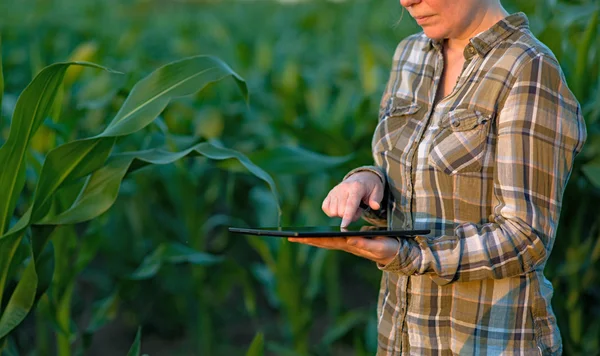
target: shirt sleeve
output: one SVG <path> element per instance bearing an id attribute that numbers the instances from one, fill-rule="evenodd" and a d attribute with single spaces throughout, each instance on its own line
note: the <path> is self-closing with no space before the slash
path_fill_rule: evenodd
<path id="1" fill-rule="evenodd" d="M 442 285 L 457 281 L 470 281 L 484 279 L 498 279 L 520 275 L 544 266 L 554 242 L 564 190 L 572 169 L 575 156 L 580 152 L 586 139 L 586 129 L 579 104 L 567 86 L 564 77 L 556 60 L 540 53 L 522 66 L 513 83 L 503 106 L 496 118 L 497 138 L 493 194 L 493 210 L 488 223 L 483 225 L 464 223 L 456 227 L 453 236 L 442 236 L 432 239 L 421 237 L 400 240 L 401 245 L 395 260 L 386 266 L 378 265 L 380 269 L 407 275 L 418 274 L 429 274 L 436 283 Z"/>

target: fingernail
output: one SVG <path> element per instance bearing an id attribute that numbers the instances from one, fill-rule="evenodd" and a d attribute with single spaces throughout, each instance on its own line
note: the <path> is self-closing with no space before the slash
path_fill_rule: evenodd
<path id="1" fill-rule="evenodd" d="M 347 242 L 347 244 L 352 245 L 356 245 L 358 241 L 356 240 L 358 239 L 348 239 Z"/>

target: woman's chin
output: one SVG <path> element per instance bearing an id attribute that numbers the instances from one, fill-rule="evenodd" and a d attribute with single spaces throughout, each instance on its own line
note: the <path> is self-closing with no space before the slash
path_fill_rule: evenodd
<path id="1" fill-rule="evenodd" d="M 422 28 L 425 35 L 429 38 L 435 41 L 440 41 L 446 38 L 447 38 L 447 36 L 445 32 L 439 29 L 434 28 L 426 26 L 423 26 Z"/>

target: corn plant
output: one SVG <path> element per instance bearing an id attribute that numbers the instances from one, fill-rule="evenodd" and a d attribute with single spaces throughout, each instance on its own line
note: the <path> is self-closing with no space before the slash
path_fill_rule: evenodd
<path id="1" fill-rule="evenodd" d="M 150 164 L 167 164 L 190 155 L 199 155 L 218 160 L 234 158 L 255 175 L 266 182 L 277 199 L 277 192 L 272 178 L 240 153 L 205 142 L 195 144 L 181 151 L 169 151 L 160 147 L 138 151 L 119 152 L 111 154 L 117 138 L 133 134 L 151 123 L 163 110 L 172 98 L 188 95 L 201 90 L 209 84 L 227 77 L 233 77 L 243 94 L 247 95 L 245 82 L 221 60 L 207 56 L 197 56 L 163 66 L 136 84 L 115 117 L 101 134 L 69 142 L 50 150 L 44 161 L 32 198 L 23 215 L 15 216 L 15 208 L 25 184 L 26 155 L 31 139 L 51 110 L 68 67 L 74 64 L 108 70 L 92 63 L 58 63 L 44 68 L 25 89 L 17 101 L 11 123 L 10 135 L 0 150 L 0 189 L 3 193 L 0 215 L 0 301 L 8 295 L 0 316 L 0 337 L 4 346 L 12 332 L 30 312 L 37 298 L 43 294 L 52 282 L 52 256 L 45 255 L 49 241 L 55 241 L 55 271 L 56 283 L 64 289 L 56 288 L 59 309 L 56 322 L 64 330 L 69 328 L 69 307 L 73 290 L 74 273 L 69 273 L 69 256 L 65 255 L 75 233 L 69 226 L 96 218 L 113 205 L 125 175 Z M 214 263 L 219 259 L 179 245 L 163 245 L 136 274 L 145 276 L 163 260 L 184 261 L 201 264 Z M 59 337 L 58 344 L 59 355 L 68 355 L 71 340 Z M 77 195 L 62 196 L 63 190 L 67 191 L 77 185 Z M 14 288 L 8 288 L 7 281 L 19 275 Z"/>

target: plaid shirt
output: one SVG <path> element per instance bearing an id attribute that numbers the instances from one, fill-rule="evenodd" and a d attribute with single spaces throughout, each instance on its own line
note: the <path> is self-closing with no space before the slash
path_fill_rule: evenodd
<path id="1" fill-rule="evenodd" d="M 378 305 L 378 355 L 517 354 L 561 354 L 562 343 L 550 302 L 554 288 L 542 273 L 554 242 L 563 192 L 575 159 L 587 136 L 579 104 L 567 86 L 559 65 L 552 52 L 531 34 L 525 14 L 519 13 L 510 16 L 472 39 L 464 51 L 466 62 L 453 92 L 433 107 L 443 68 L 441 44 L 419 34 L 408 37 L 397 46 L 372 145 L 376 166 L 361 167 L 353 171 L 374 170 L 386 183 L 386 216 L 379 216 L 391 227 L 402 229 L 432 229 L 431 235 L 399 240 L 401 245 L 394 261 L 384 267 Z M 373 221 L 376 212 L 367 211 L 365 217 Z"/>

